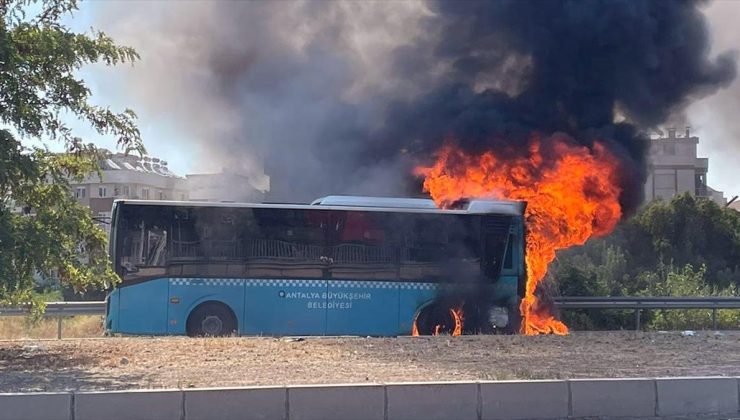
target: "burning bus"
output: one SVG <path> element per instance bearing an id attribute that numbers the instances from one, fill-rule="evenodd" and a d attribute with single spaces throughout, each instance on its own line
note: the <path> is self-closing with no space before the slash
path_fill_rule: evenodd
<path id="1" fill-rule="evenodd" d="M 327 196 L 308 205 L 251 204 L 117 200 L 113 208 L 110 249 L 114 267 L 122 280 L 107 297 L 106 330 L 112 333 L 204 336 L 239 335 L 348 335 L 379 336 L 519 332 L 521 323 L 520 306 L 526 288 L 524 202 L 484 200 L 460 201 L 443 209 L 426 199 L 341 196 Z"/>

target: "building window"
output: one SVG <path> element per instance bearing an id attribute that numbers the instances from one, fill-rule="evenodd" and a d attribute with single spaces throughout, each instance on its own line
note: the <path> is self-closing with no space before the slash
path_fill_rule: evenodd
<path id="1" fill-rule="evenodd" d="M 114 189 L 114 196 L 116 197 L 120 196 L 120 188 L 119 186 L 115 186 Z"/>
<path id="2" fill-rule="evenodd" d="M 75 190 L 75 197 L 79 199 L 81 198 L 85 198 L 86 196 L 86 188 L 84 187 L 77 187 Z"/>
<path id="3" fill-rule="evenodd" d="M 107 195 L 107 187 L 99 187 L 99 197 L 106 197 Z"/>
<path id="4" fill-rule="evenodd" d="M 710 197 L 706 183 L 705 174 L 696 173 L 695 176 L 695 195 L 701 197 Z"/>
<path id="5" fill-rule="evenodd" d="M 166 198 L 166 194 L 165 196 L 164 192 L 159 192 L 159 199 L 161 200 L 165 200 Z"/>
<path id="6" fill-rule="evenodd" d="M 142 188 L 141 193 L 142 199 L 149 199 L 150 195 L 149 193 L 149 189 L 147 188 Z"/>
<path id="7" fill-rule="evenodd" d="M 130 195 L 130 190 L 129 186 L 124 186 L 123 189 L 123 195 L 127 197 Z"/>

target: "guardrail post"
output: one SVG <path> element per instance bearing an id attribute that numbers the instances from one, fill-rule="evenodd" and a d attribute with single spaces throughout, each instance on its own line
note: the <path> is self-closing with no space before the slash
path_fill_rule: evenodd
<path id="1" fill-rule="evenodd" d="M 61 339 L 62 337 L 62 322 L 63 318 L 62 316 L 58 316 L 57 319 L 57 339 Z"/>
<path id="2" fill-rule="evenodd" d="M 713 330 L 717 330 L 717 308 L 715 307 L 713 308 L 712 309 L 712 328 Z"/>
<path id="3" fill-rule="evenodd" d="M 641 327 L 641 310 L 640 308 L 636 308 L 635 311 L 635 331 L 640 331 Z"/>

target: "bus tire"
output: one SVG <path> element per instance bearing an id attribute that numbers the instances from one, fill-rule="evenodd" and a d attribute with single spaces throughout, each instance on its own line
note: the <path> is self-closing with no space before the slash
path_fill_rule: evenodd
<path id="1" fill-rule="evenodd" d="M 420 310 L 414 321 L 419 335 L 439 335 L 452 334 L 455 324 L 454 319 L 450 311 L 452 309 L 438 303 L 433 303 L 426 306 Z"/>
<path id="2" fill-rule="evenodd" d="M 232 310 L 225 304 L 218 302 L 206 302 L 199 305 L 192 311 L 188 317 L 186 325 L 186 331 L 188 336 L 195 337 L 212 336 L 216 337 L 221 336 L 229 336 L 235 334 L 237 330 L 237 320 Z"/>

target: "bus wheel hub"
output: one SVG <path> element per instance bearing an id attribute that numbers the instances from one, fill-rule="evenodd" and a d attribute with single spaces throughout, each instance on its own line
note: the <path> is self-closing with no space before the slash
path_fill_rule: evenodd
<path id="1" fill-rule="evenodd" d="M 204 334 L 211 335 L 217 335 L 221 333 L 223 327 L 223 323 L 220 318 L 216 316 L 211 315 L 205 317 L 202 322 L 202 330 Z"/>

